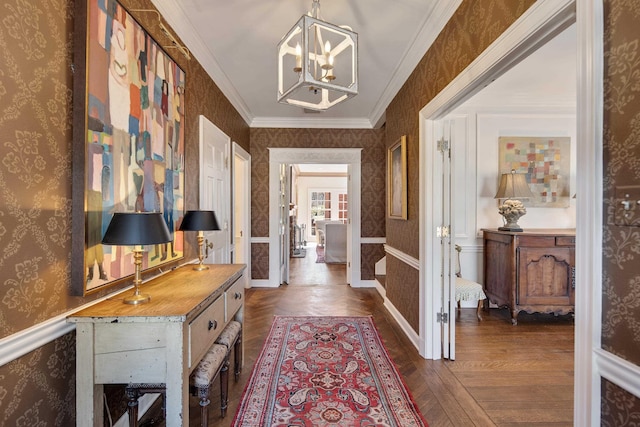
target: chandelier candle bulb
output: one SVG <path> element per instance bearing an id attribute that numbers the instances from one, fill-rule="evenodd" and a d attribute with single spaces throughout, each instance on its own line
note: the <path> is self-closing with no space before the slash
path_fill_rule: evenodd
<path id="1" fill-rule="evenodd" d="M 301 56 L 302 54 L 301 47 L 299 43 L 297 43 L 296 46 L 296 65 L 294 69 L 295 72 L 300 73 L 302 70 L 302 60 Z"/>

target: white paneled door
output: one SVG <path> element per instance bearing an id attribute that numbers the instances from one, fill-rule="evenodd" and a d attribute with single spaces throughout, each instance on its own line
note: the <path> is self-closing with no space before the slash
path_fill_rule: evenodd
<path id="1" fill-rule="evenodd" d="M 221 231 L 204 231 L 207 255 L 205 263 L 212 264 L 222 264 L 231 262 L 230 247 L 230 216 L 231 194 L 231 182 L 229 162 L 231 139 L 205 117 L 200 115 L 200 157 L 201 161 L 200 176 L 200 210 L 214 210 Z"/>

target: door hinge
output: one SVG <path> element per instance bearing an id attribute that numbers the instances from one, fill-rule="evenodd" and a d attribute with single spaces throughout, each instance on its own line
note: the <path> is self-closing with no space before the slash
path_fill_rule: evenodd
<path id="1" fill-rule="evenodd" d="M 437 323 L 448 323 L 448 313 L 442 312 L 440 312 L 436 314 L 437 318 Z"/>
<path id="2" fill-rule="evenodd" d="M 449 226 L 438 226 L 436 229 L 436 234 L 437 238 L 447 238 L 449 235 L 450 230 Z"/>
<path id="3" fill-rule="evenodd" d="M 449 141 L 448 141 L 443 138 L 437 141 L 437 149 L 438 151 L 443 153 L 449 150 Z"/>

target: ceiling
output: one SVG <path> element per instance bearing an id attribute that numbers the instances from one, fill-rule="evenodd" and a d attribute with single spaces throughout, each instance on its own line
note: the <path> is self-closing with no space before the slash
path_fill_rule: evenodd
<path id="1" fill-rule="evenodd" d="M 152 0 L 170 27 L 185 44 L 195 59 L 202 65 L 229 100 L 251 127 L 348 128 L 373 128 L 383 125 L 385 110 L 433 41 L 459 5 L 462 0 L 395 0 L 392 4 L 387 0 L 321 0 L 321 19 L 337 25 L 348 25 L 358 34 L 359 82 L 359 94 L 323 112 L 309 113 L 298 107 L 278 103 L 276 99 L 277 89 L 277 70 L 276 47 L 280 40 L 302 16 L 311 10 L 313 0 Z"/>
<path id="2" fill-rule="evenodd" d="M 460 108 L 469 107 L 476 109 L 494 110 L 507 108 L 512 109 L 522 108 L 529 112 L 537 109 L 544 110 L 563 111 L 575 114 L 577 94 L 577 33 L 576 24 L 573 24 L 537 50 L 507 71 L 497 79 L 464 103 Z"/>

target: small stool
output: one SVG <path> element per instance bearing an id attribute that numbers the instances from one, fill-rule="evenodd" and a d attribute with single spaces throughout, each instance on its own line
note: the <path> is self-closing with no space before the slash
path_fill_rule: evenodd
<path id="1" fill-rule="evenodd" d="M 237 381 L 241 372 L 242 354 L 242 326 L 240 322 L 233 320 L 232 319 L 223 330 L 216 341 L 216 344 L 224 345 L 227 349 L 227 353 L 229 353 L 232 346 L 234 347 L 234 372 L 235 380 Z"/>
<path id="2" fill-rule="evenodd" d="M 229 365 L 227 347 L 223 345 L 213 344 L 193 372 L 190 378 L 190 391 L 194 396 L 198 396 L 200 400 L 199 404 L 201 408 L 201 426 L 208 427 L 208 407 L 210 403 L 209 396 L 210 388 L 213 381 L 218 375 L 220 376 L 221 396 L 221 417 L 225 417 L 228 404 L 228 369 Z M 163 383 L 158 384 L 138 383 L 129 383 L 125 389 L 125 394 L 128 401 L 128 409 L 129 427 L 138 427 L 138 398 L 142 395 L 148 393 L 159 393 L 165 396 L 166 392 L 166 385 Z M 165 411 L 164 400 L 163 402 L 163 412 Z"/>
<path id="3" fill-rule="evenodd" d="M 210 388 L 213 381 L 219 374 L 220 378 L 221 394 L 221 417 L 225 417 L 228 404 L 228 368 L 229 366 L 227 348 L 223 345 L 213 344 L 191 375 L 190 380 L 190 388 L 193 394 L 198 396 L 200 400 L 199 404 L 201 408 L 201 427 L 208 427 L 208 409 L 210 402 L 209 398 Z"/>

